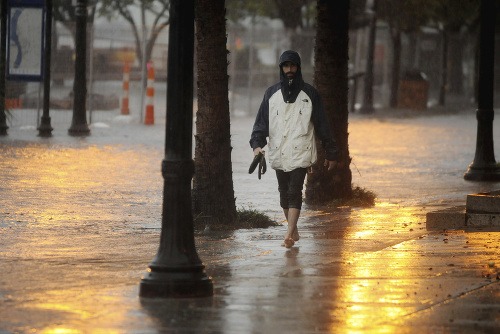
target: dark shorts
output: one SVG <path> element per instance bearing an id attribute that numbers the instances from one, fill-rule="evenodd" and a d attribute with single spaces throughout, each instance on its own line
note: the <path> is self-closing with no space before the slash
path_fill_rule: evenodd
<path id="1" fill-rule="evenodd" d="M 305 178 L 307 172 L 307 168 L 299 168 L 289 172 L 285 172 L 281 170 L 276 170 L 276 172 L 278 183 L 278 188 L 280 195 L 280 206 L 284 209 L 295 208 L 300 210 L 302 205 L 302 191 Z"/>

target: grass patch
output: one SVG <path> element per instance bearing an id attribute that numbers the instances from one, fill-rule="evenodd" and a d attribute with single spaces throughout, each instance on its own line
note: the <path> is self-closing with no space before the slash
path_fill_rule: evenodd
<path id="1" fill-rule="evenodd" d="M 271 219 L 265 214 L 256 210 L 252 209 L 238 209 L 237 212 L 237 228 L 266 228 L 281 225 Z"/>
<path id="2" fill-rule="evenodd" d="M 343 204 L 344 206 L 359 207 L 373 207 L 375 204 L 376 194 L 372 191 L 367 190 L 358 186 L 357 186 L 352 189 L 352 194 L 351 198 L 345 199 Z"/>
<path id="3" fill-rule="evenodd" d="M 222 224 L 217 221 L 217 219 L 209 219 L 201 215 L 194 218 L 194 224 L 195 230 L 202 232 L 215 231 L 231 231 L 239 229 L 267 228 L 269 227 L 280 226 L 280 224 L 276 222 L 264 213 L 258 211 L 254 209 L 246 209 L 242 208 L 237 210 L 237 216 L 235 221 L 231 224 Z"/>
<path id="4" fill-rule="evenodd" d="M 375 205 L 376 194 L 373 192 L 357 186 L 352 188 L 352 195 L 348 198 L 342 198 L 334 199 L 328 203 L 320 204 L 316 204 L 312 207 L 325 207 L 329 209 L 333 209 L 341 207 L 361 207 L 363 208 L 376 206 Z"/>

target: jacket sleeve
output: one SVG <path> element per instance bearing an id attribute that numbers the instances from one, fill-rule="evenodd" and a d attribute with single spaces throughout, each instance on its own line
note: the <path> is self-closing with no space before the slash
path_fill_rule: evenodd
<path id="1" fill-rule="evenodd" d="M 321 142 L 325 152 L 326 159 L 330 161 L 338 161 L 339 159 L 338 147 L 331 130 L 326 116 L 321 98 L 316 90 L 313 99 L 313 109 L 311 118 L 313 123 L 316 135 Z"/>
<path id="2" fill-rule="evenodd" d="M 255 120 L 249 143 L 252 149 L 259 147 L 263 148 L 263 147 L 267 145 L 267 139 L 266 139 L 269 135 L 269 105 L 267 95 L 269 94 L 265 94 L 264 98 L 261 104 Z"/>

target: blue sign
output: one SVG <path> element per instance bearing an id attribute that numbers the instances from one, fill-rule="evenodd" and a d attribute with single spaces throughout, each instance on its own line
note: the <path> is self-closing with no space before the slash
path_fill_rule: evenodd
<path id="1" fill-rule="evenodd" d="M 7 22 L 8 31 L 7 56 L 7 79 L 12 80 L 37 81 L 41 81 L 43 77 L 44 41 L 45 15 L 44 4 L 44 0 L 9 0 L 7 10 L 8 21 Z"/>

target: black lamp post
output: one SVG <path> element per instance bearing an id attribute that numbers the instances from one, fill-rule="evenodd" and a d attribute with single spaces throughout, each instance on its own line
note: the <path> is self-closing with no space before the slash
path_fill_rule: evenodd
<path id="1" fill-rule="evenodd" d="M 7 17 L 7 0 L 1 0 L 0 17 L 1 22 L 0 23 L 0 136 L 6 136 L 8 127 L 7 123 L 5 106 L 6 84 L 6 49 L 7 23 L 6 25 Z"/>
<path id="2" fill-rule="evenodd" d="M 172 0 L 170 7 L 170 23 L 168 57 L 166 142 L 165 147 L 165 157 L 162 163 L 162 172 L 164 180 L 162 223 L 159 249 L 140 285 L 139 297 L 146 298 L 204 297 L 213 295 L 212 280 L 204 273 L 204 266 L 199 258 L 195 248 L 191 198 L 191 182 L 194 172 L 194 163 L 192 158 L 193 88 L 194 22 L 194 0 Z"/>
<path id="3" fill-rule="evenodd" d="M 43 100 L 43 112 L 41 118 L 40 126 L 38 128 L 40 138 L 41 137 L 51 137 L 53 129 L 51 125 L 51 119 L 49 114 L 50 102 L 51 63 L 51 56 L 52 34 L 52 0 L 45 0 L 45 19 L 45 40 L 43 72 L 44 73 L 43 78 L 44 91 Z"/>
<path id="4" fill-rule="evenodd" d="M 84 136 L 89 135 L 90 131 L 87 123 L 86 112 L 86 97 L 87 93 L 86 80 L 86 43 L 87 9 L 87 0 L 77 0 L 75 15 L 76 19 L 75 46 L 75 73 L 73 89 L 74 98 L 73 109 L 73 117 L 71 126 L 68 131 L 69 135 L 76 136 Z"/>
<path id="5" fill-rule="evenodd" d="M 478 93 L 478 108 L 476 114 L 478 124 L 475 157 L 464 176 L 465 180 L 476 181 L 500 181 L 500 167 L 497 165 L 494 154 L 493 135 L 493 125 L 494 113 L 493 104 L 494 82 L 494 59 L 495 37 L 495 17 L 496 13 L 495 0 L 482 0 L 480 12 L 480 37 Z"/>

